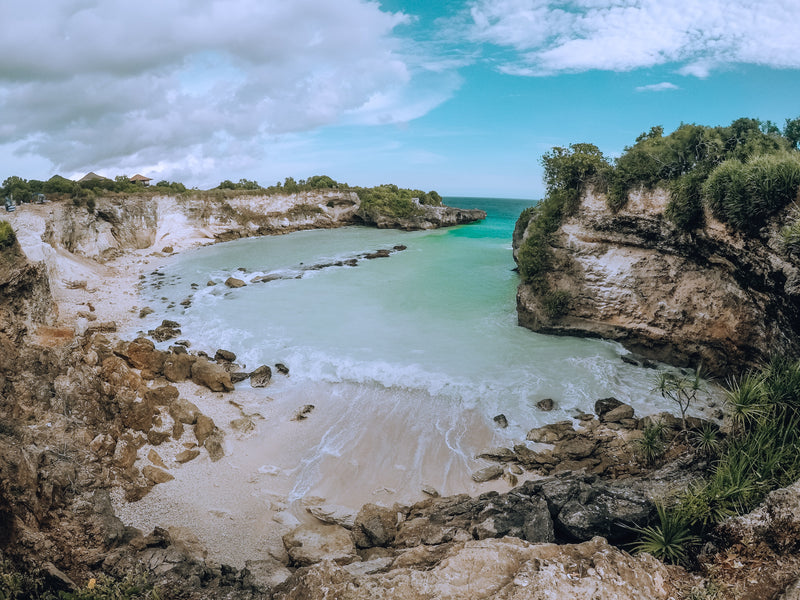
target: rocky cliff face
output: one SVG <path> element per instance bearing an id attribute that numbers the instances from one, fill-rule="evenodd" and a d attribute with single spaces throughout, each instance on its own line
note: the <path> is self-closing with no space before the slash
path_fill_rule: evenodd
<path id="1" fill-rule="evenodd" d="M 463 209 L 446 206 L 437 206 L 419 205 L 417 214 L 404 217 L 377 213 L 360 209 L 356 213 L 356 217 L 365 224 L 375 226 L 379 228 L 387 228 L 407 230 L 424 230 L 433 229 L 445 226 L 451 226 L 465 224 L 481 220 L 486 218 L 486 212 L 478 209 Z"/>
<path id="2" fill-rule="evenodd" d="M 786 221 L 786 214 L 777 215 L 755 238 L 732 232 L 708 215 L 705 230 L 688 233 L 676 230 L 664 215 L 668 197 L 664 190 L 633 193 L 627 206 L 615 215 L 607 208 L 604 196 L 591 191 L 584 196 L 576 214 L 564 220 L 551 241 L 556 267 L 546 276 L 550 289 L 568 293 L 569 301 L 565 312 L 559 316 L 546 309 L 545 299 L 529 285 L 520 284 L 517 297 L 519 324 L 543 333 L 600 337 L 617 340 L 633 351 L 647 357 L 682 365 L 702 363 L 705 369 L 718 376 L 754 363 L 773 353 L 797 354 L 800 349 L 800 280 L 797 260 L 782 249 L 778 225 Z M 515 233 L 515 256 L 528 231 L 522 222 Z"/>

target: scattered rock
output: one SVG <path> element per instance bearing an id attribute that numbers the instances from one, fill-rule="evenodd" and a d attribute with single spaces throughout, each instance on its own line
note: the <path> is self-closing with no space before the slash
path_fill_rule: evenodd
<path id="1" fill-rule="evenodd" d="M 174 252 L 174 248 L 171 246 L 164 246 L 161 251 L 166 254 L 170 254 Z"/>
<path id="2" fill-rule="evenodd" d="M 608 412 L 622 405 L 623 403 L 617 399 L 613 397 L 607 397 L 609 398 L 598 399 L 595 403 L 595 413 L 599 417 L 603 418 L 601 417 Z"/>
<path id="3" fill-rule="evenodd" d="M 194 433 L 198 443 L 198 445 L 203 446 L 205 442 L 214 431 L 216 427 L 212 419 L 204 415 L 200 414 L 197 418 L 196 424 L 194 426 Z"/>
<path id="4" fill-rule="evenodd" d="M 552 411 L 554 407 L 554 403 L 553 399 L 549 398 L 539 400 L 536 404 L 536 407 L 541 410 L 547 412 Z"/>
<path id="5" fill-rule="evenodd" d="M 293 421 L 297 421 L 306 419 L 316 406 L 308 404 L 303 406 L 296 412 L 292 418 Z"/>
<path id="6" fill-rule="evenodd" d="M 223 433 L 217 428 L 205 441 L 203 446 L 207 451 L 212 462 L 216 462 L 225 456 L 223 445 Z"/>
<path id="7" fill-rule="evenodd" d="M 147 389 L 145 393 L 145 400 L 157 406 L 168 406 L 179 397 L 179 391 L 174 385 L 165 385 Z"/>
<path id="8" fill-rule="evenodd" d="M 240 288 L 246 286 L 246 283 L 242 280 L 234 277 L 230 277 L 225 281 L 225 285 L 230 288 Z"/>
<path id="9" fill-rule="evenodd" d="M 322 522 L 328 524 L 335 524 L 343 527 L 347 529 L 352 529 L 354 525 L 356 517 L 356 513 L 346 507 L 335 505 L 315 505 L 306 507 L 306 511 Z"/>
<path id="10" fill-rule="evenodd" d="M 229 392 L 235 389 L 231 381 L 230 375 L 222 366 L 209 362 L 206 358 L 200 357 L 191 365 L 191 378 L 193 382 L 199 385 L 203 385 L 216 392 Z"/>
<path id="11" fill-rule="evenodd" d="M 437 498 L 441 496 L 440 495 L 439 493 L 436 489 L 431 486 L 427 485 L 423 485 L 421 489 L 422 492 L 427 495 L 433 498 Z"/>
<path id="12" fill-rule="evenodd" d="M 197 361 L 197 357 L 188 354 L 184 353 L 173 353 L 165 357 L 163 365 L 163 373 L 165 378 L 172 382 L 181 382 L 190 378 L 193 364 Z"/>
<path id="13" fill-rule="evenodd" d="M 155 450 L 151 449 L 148 453 L 148 460 L 154 465 L 163 469 L 167 469 L 167 468 L 160 456 Z"/>
<path id="14" fill-rule="evenodd" d="M 395 509 L 382 507 L 374 504 L 365 504 L 356 515 L 352 529 L 355 545 L 360 548 L 379 547 L 384 547 L 394 540 L 397 532 L 397 513 Z"/>
<path id="15" fill-rule="evenodd" d="M 300 567 L 312 565 L 323 561 L 332 561 L 341 565 L 350 563 L 359 560 L 355 546 L 348 530 L 337 525 L 310 524 L 312 525 L 303 525 L 283 536 L 283 543 L 293 565 Z"/>
<path id="16" fill-rule="evenodd" d="M 151 465 L 147 465 L 142 468 L 142 474 L 150 481 L 155 484 L 165 483 L 174 479 L 174 476 L 160 468 Z"/>
<path id="17" fill-rule="evenodd" d="M 552 443 L 574 435 L 573 425 L 571 421 L 562 421 L 555 423 L 546 425 L 542 427 L 536 428 L 529 431 L 526 437 L 527 440 L 540 443 Z"/>
<path id="18" fill-rule="evenodd" d="M 493 420 L 497 425 L 498 427 L 503 428 L 507 428 L 508 426 L 508 422 L 506 416 L 503 414 L 499 414 L 494 417 L 493 416 Z"/>
<path id="19" fill-rule="evenodd" d="M 493 465 L 481 469 L 473 473 L 471 477 L 476 483 L 482 483 L 499 478 L 503 475 L 504 471 L 503 467 L 498 465 Z"/>
<path id="20" fill-rule="evenodd" d="M 270 367 L 266 365 L 261 365 L 250 373 L 250 386 L 257 388 L 266 387 L 269 383 L 272 376 L 272 372 Z"/>
<path id="21" fill-rule="evenodd" d="M 214 359 L 219 362 L 234 362 L 236 359 L 236 354 L 230 351 L 222 349 L 218 349 L 215 354 Z"/>
<path id="22" fill-rule="evenodd" d="M 276 363 L 275 366 L 277 372 L 283 375 L 288 376 L 289 374 L 289 369 L 285 364 L 281 363 Z"/>
<path id="23" fill-rule="evenodd" d="M 194 425 L 197 421 L 201 413 L 196 405 L 186 399 L 178 398 L 169 405 L 168 409 L 169 413 L 175 421 L 185 424 Z"/>
<path id="24" fill-rule="evenodd" d="M 609 423 L 621 422 L 627 419 L 632 419 L 634 416 L 634 408 L 626 404 L 620 404 L 619 406 L 606 412 L 599 417 L 601 421 Z"/>
<path id="25" fill-rule="evenodd" d="M 196 449 L 187 449 L 182 451 L 175 456 L 175 461 L 182 464 L 190 461 L 194 459 L 200 455 L 200 450 Z"/>
<path id="26" fill-rule="evenodd" d="M 500 447 L 496 448 L 485 449 L 475 456 L 478 459 L 484 459 L 499 462 L 508 462 L 516 460 L 516 455 L 512 449 Z"/>

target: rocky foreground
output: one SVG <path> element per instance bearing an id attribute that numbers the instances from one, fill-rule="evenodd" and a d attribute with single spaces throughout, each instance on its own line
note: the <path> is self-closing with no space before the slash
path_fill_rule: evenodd
<path id="1" fill-rule="evenodd" d="M 641 356 L 674 364 L 701 365 L 708 373 L 724 376 L 755 365 L 760 360 L 776 352 L 795 357 L 800 349 L 800 270 L 780 241 L 780 226 L 787 221 L 788 208 L 774 218 L 755 236 L 733 232 L 707 213 L 705 229 L 687 232 L 678 229 L 663 215 L 669 198 L 665 189 L 632 193 L 626 206 L 615 214 L 608 208 L 605 196 L 591 190 L 583 195 L 577 213 L 565 219 L 551 240 L 555 267 L 547 276 L 548 289 L 566 294 L 569 300 L 564 311 L 557 314 L 547 310 L 545 296 L 526 283 L 519 286 L 517 301 L 519 323 L 535 331 L 554 334 L 590 336 L 617 340 Z M 526 236 L 529 222 L 518 223 L 513 246 L 518 250 Z"/>
<path id="2" fill-rule="evenodd" d="M 495 598 L 499 599 L 715 597 L 710 590 L 720 587 L 718 598 L 774 598 L 800 578 L 798 489 L 776 491 L 752 514 L 724 523 L 691 571 L 660 563 L 648 555 L 632 556 L 625 551 L 633 527 L 651 520 L 655 501 L 685 488 L 703 474 L 704 462 L 678 445 L 657 470 L 642 463 L 635 446 L 650 418 L 638 419 L 630 406 L 608 398 L 597 402 L 594 414 L 536 429 L 512 448 L 488 449 L 480 455 L 489 463 L 478 478 L 504 477 L 512 487 L 509 492 L 439 498 L 432 489 L 428 500 L 409 506 L 365 506 L 355 515 L 334 506 L 309 506 L 311 520 L 283 536 L 283 551 L 253 557 L 242 570 L 206 560 L 207 550 L 190 530 L 174 527 L 144 532 L 125 525 L 114 514 L 109 494 L 116 488 L 133 502 L 172 477 L 160 447 L 178 441 L 185 452 L 177 462 L 220 457 L 227 424 L 215 423 L 187 400 L 181 386 L 199 386 L 221 395 L 230 394 L 241 375 L 230 352 L 206 356 L 177 344 L 163 352 L 149 338 L 169 340 L 178 324 L 166 322 L 146 337 L 130 340 L 119 339 L 112 324 L 97 318 L 88 304 L 81 329 L 57 320 L 55 294 L 45 265 L 30 263 L 16 243 L 0 251 L 0 552 L 4 570 L 34 574 L 51 590 L 85 589 L 91 578 L 120 578 L 141 572 L 163 598 Z M 106 246 L 88 246 L 76 225 L 72 248 L 89 253 L 125 252 L 108 219 Z M 268 384 L 272 369 L 260 368 L 245 374 L 255 385 Z M 74 227 L 51 224 L 51 240 Z M 160 244 L 167 237 L 155 235 L 140 243 Z M 66 246 L 46 244 L 58 255 Z M 516 477 L 532 479 L 516 486 Z M 247 428 L 247 414 L 238 425 Z"/>

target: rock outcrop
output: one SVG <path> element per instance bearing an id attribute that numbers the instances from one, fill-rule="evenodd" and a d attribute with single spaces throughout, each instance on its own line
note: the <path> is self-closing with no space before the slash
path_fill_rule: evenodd
<path id="1" fill-rule="evenodd" d="M 546 276 L 547 289 L 566 293 L 569 300 L 564 312 L 547 310 L 546 296 L 527 283 L 519 286 L 517 300 L 519 324 L 542 333 L 600 337 L 617 340 L 641 356 L 681 365 L 700 364 L 713 374 L 724 375 L 734 369 L 753 365 L 757 360 L 777 351 L 795 355 L 800 351 L 800 275 L 796 262 L 781 247 L 779 230 L 787 215 L 778 215 L 754 237 L 731 231 L 708 214 L 705 228 L 690 233 L 677 230 L 664 215 L 668 197 L 664 190 L 631 193 L 627 206 L 615 214 L 608 209 L 604 195 L 590 191 L 584 195 L 575 214 L 565 219 L 551 239 L 554 269 Z M 520 222 L 514 237 L 515 254 L 529 233 L 528 223 Z"/>
<path id="2" fill-rule="evenodd" d="M 470 223 L 485 219 L 486 215 L 485 211 L 477 209 L 464 209 L 446 206 L 432 206 L 419 204 L 414 214 L 403 217 L 360 209 L 356 213 L 356 217 L 365 224 L 374 226 L 383 229 L 388 228 L 406 230 L 424 230 Z"/>

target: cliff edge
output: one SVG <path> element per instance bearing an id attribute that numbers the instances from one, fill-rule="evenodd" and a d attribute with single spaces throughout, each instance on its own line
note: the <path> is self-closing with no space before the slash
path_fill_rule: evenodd
<path id="1" fill-rule="evenodd" d="M 548 242 L 553 257 L 545 277 L 546 286 L 521 283 L 517 296 L 518 319 L 521 326 L 543 333 L 599 337 L 620 341 L 630 350 L 645 357 L 680 365 L 702 365 L 707 372 L 720 376 L 753 365 L 774 353 L 797 355 L 800 350 L 800 275 L 795 258 L 785 249 L 780 236 L 780 224 L 788 221 L 789 206 L 775 215 L 755 235 L 745 235 L 725 226 L 707 211 L 705 228 L 689 232 L 678 229 L 664 215 L 670 197 L 664 189 L 632 191 L 626 206 L 615 213 L 608 208 L 606 196 L 589 187 L 581 196 L 577 210 L 564 219 Z M 537 217 L 523 214 L 516 228 L 513 245 L 515 260 Z"/>

